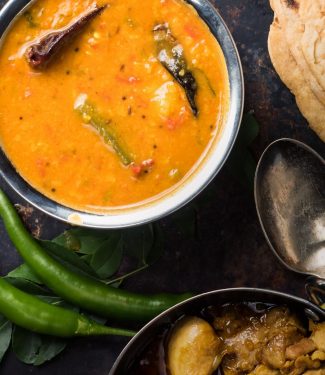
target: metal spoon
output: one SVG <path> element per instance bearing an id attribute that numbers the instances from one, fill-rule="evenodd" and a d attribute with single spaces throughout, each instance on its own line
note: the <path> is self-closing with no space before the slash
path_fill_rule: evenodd
<path id="1" fill-rule="evenodd" d="M 325 160 L 311 148 L 304 144 L 292 139 L 279 139 L 271 144 L 264 152 L 257 167 L 255 178 L 255 201 L 259 220 L 265 236 L 272 250 L 284 265 L 294 271 L 314 277 L 307 279 L 306 289 L 311 300 L 318 304 L 325 303 Z"/>

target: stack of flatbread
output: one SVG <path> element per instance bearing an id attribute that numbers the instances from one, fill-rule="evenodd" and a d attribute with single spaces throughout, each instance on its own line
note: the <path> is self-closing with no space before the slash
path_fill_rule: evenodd
<path id="1" fill-rule="evenodd" d="M 274 21 L 271 27 L 269 37 L 269 51 L 272 62 L 281 79 L 288 87 L 296 97 L 297 103 L 302 113 L 308 121 L 312 129 L 325 141 L 325 0 L 270 0 L 274 13 Z"/>

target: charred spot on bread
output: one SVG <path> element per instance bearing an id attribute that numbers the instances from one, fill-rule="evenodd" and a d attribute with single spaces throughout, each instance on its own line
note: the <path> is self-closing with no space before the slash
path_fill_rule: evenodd
<path id="1" fill-rule="evenodd" d="M 295 0 L 285 0 L 285 5 L 286 3 L 287 7 L 294 9 L 299 9 L 299 3 Z"/>

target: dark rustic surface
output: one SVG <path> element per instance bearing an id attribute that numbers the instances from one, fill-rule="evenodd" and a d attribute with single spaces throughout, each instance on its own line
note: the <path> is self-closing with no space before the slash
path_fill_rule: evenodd
<path id="1" fill-rule="evenodd" d="M 258 223 L 252 194 L 240 186 L 225 169 L 215 179 L 214 195 L 208 206 L 200 206 L 198 220 L 199 237 L 198 241 L 186 240 L 177 233 L 168 218 L 163 221 L 168 230 L 168 247 L 162 259 L 156 264 L 127 283 L 126 287 L 140 292 L 177 291 L 192 290 L 196 292 L 202 292 L 214 289 L 242 286 L 265 287 L 304 296 L 304 277 L 292 273 L 284 269 L 269 250 Z M 293 97 L 280 81 L 271 65 L 267 50 L 267 37 L 272 15 L 268 0 L 216 0 L 214 2 L 230 28 L 238 47 L 243 64 L 246 87 L 246 110 L 253 110 L 261 126 L 260 134 L 254 145 L 254 152 L 257 159 L 269 142 L 282 137 L 292 137 L 307 143 L 325 156 L 324 145 L 308 127 L 297 108 Z M 24 365 L 18 362 L 10 352 L 0 366 L 0 374 L 5 375 L 43 374 L 50 375 L 102 375 L 107 374 L 117 356 L 126 343 L 127 339 L 113 338 L 73 340 L 66 351 L 50 363 L 39 368 Z M 49 238 L 63 230 L 65 225 L 35 210 L 31 209 L 25 212 L 26 222 L 32 230 L 39 231 L 42 237 Z M 0 243 L 0 274 L 4 275 L 11 269 L 18 265 L 21 261 L 0 225 L 1 238 Z M 9 195 L 13 202 L 28 206 L 0 180 L 1 185 Z M 6 2 L 0 0 L 0 7 Z"/>

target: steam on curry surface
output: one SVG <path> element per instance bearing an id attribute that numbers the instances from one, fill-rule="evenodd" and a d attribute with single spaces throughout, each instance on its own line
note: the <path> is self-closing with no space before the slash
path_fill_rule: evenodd
<path id="1" fill-rule="evenodd" d="M 155 196 L 181 181 L 196 163 L 212 139 L 220 134 L 228 110 L 229 88 L 226 64 L 220 47 L 208 28 L 192 7 L 180 0 L 112 0 L 108 2 L 38 0 L 20 16 L 5 36 L 0 50 L 0 133 L 1 143 L 7 155 L 22 177 L 43 194 L 65 205 L 87 211 L 97 211 L 109 207 L 132 204 Z"/>

